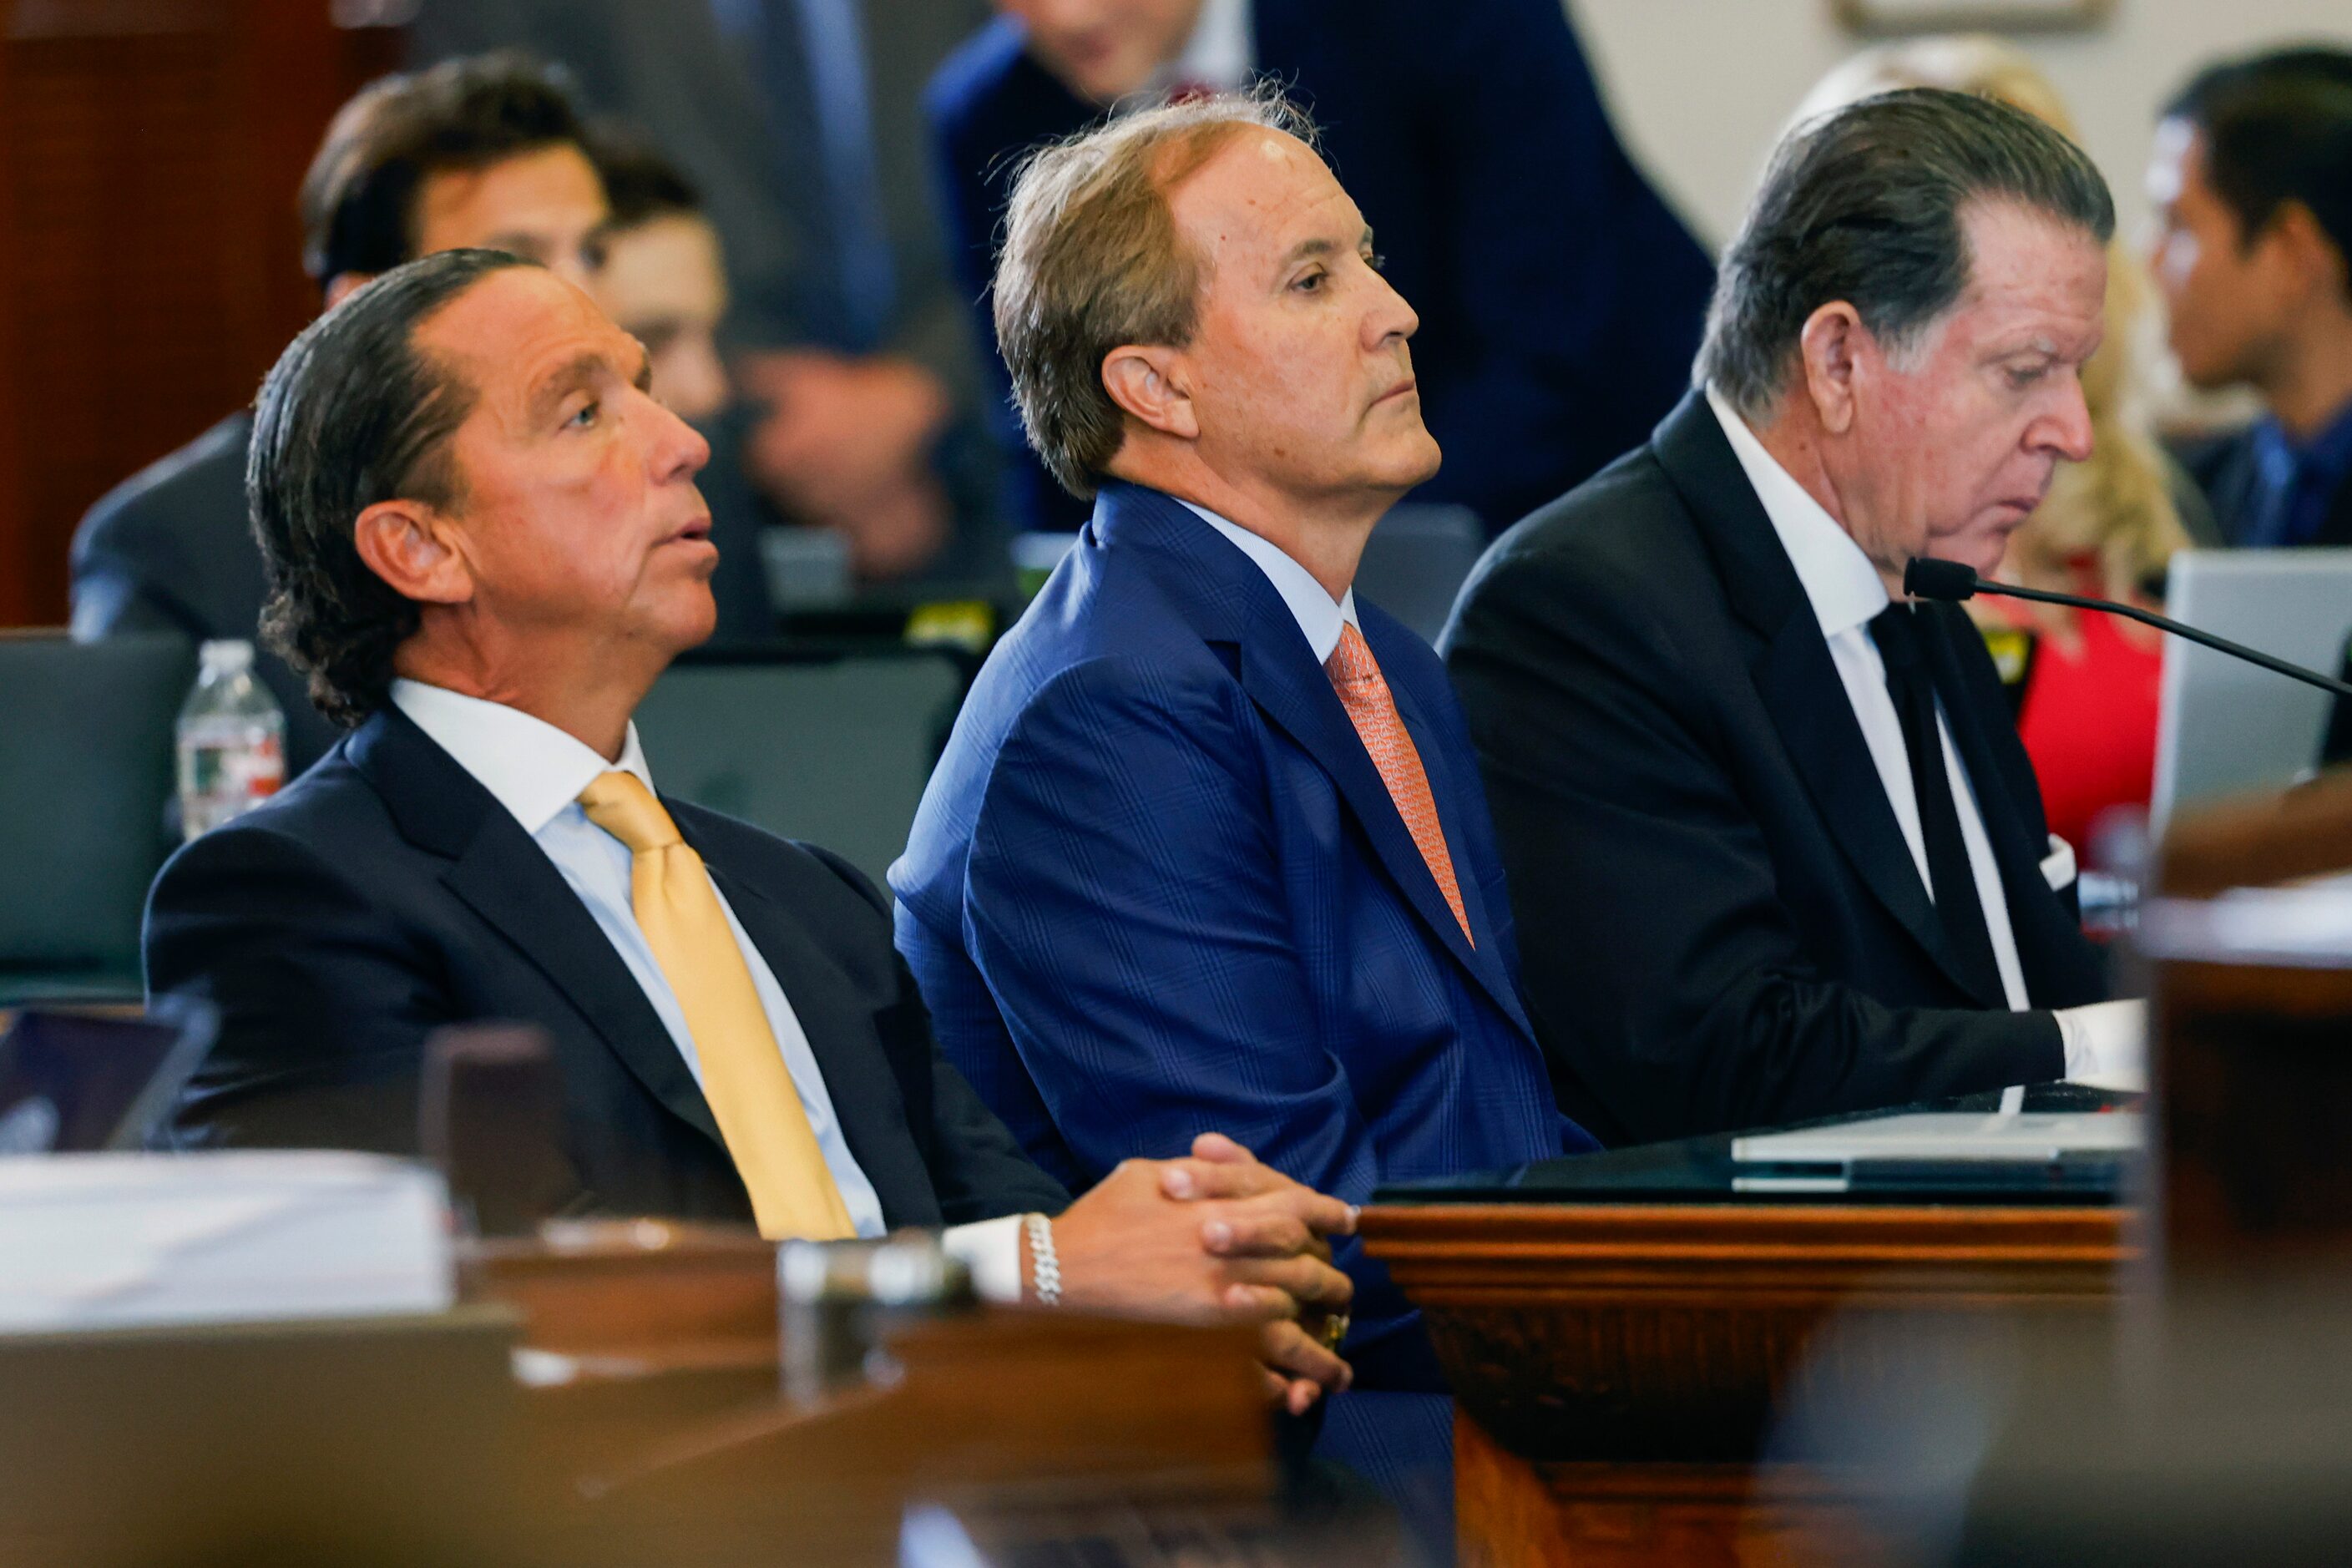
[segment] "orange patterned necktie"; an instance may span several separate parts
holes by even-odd
[[[1324,666],[1348,714],[1428,868],[1468,941],[1475,946],[1454,870],[1423,765],[1372,653],[1356,626],[1343,623],[1340,641]]]

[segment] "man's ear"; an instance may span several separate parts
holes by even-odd
[[[1859,359],[1869,336],[1853,304],[1840,300],[1820,307],[1807,319],[1800,336],[1800,355],[1805,387],[1824,431],[1843,435],[1853,422],[1856,374]]]
[[[342,271],[329,279],[324,289],[325,308],[331,310],[350,295],[373,279],[373,275]]]
[[[2267,239],[2278,247],[2305,296],[2338,300],[2345,298],[2350,258],[2335,243],[2312,210],[2299,199],[2283,202],[2267,226]]]
[[[372,504],[360,514],[354,524],[354,547],[367,567],[402,597],[424,604],[463,604],[474,597],[475,584],[470,564],[457,547],[447,517],[431,506],[412,500],[394,500]]]
[[[1122,345],[1107,354],[1100,368],[1101,380],[1109,396],[1123,411],[1153,430],[1181,439],[1197,439],[1200,434],[1199,417],[1182,381],[1180,351],[1161,346]]]

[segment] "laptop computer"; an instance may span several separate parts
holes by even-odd
[[[1782,1131],[1743,1135],[1732,1141],[1733,1190],[1749,1193],[1891,1193],[2013,1187],[2030,1175],[2042,1185],[2087,1191],[2113,1189],[2122,1163],[2144,1146],[2145,1131],[2137,1110],[2096,1111],[1911,1111]]]
[[[2177,808],[2235,791],[2284,788],[2317,764],[2333,700],[2324,691],[2180,639],[2168,639],[2162,684],[2152,821],[2158,830]],[[2185,552],[2174,557],[2168,581],[2168,613],[2179,620],[2315,670],[2336,670],[2352,625],[2352,548]]]
[[[36,1011],[21,1012],[0,1040],[0,1155],[134,1151],[144,1147],[150,1129],[164,1116],[214,1041],[217,1016],[210,1005],[194,996],[161,998],[143,1016]]]

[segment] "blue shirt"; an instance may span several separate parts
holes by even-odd
[[[2273,417],[2264,416],[2253,429],[2253,453],[2258,479],[2252,521],[2243,542],[2252,548],[2308,545],[2325,526],[2334,498],[2352,476],[2352,404],[2347,404],[2309,441],[2295,443]]]

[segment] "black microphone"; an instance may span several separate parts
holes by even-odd
[[[1916,599],[1959,602],[1980,593],[2053,604],[2117,615],[2300,680],[2344,698],[2352,698],[2352,685],[2130,605],[2067,594],[2015,586],[1982,579],[1965,563],[1924,557],[1913,559],[1905,569],[1904,593]]]

